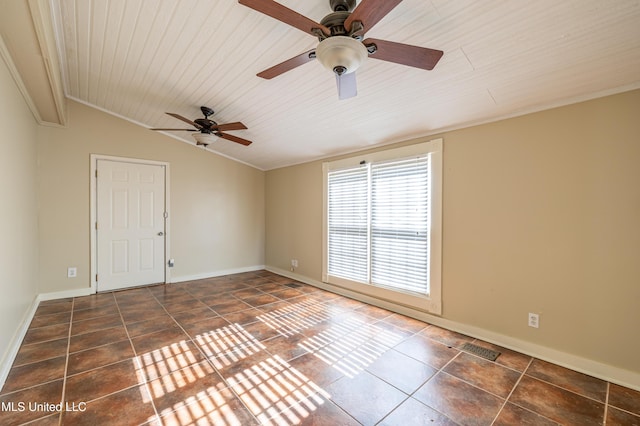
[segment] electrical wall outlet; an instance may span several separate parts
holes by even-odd
[[[528,325],[531,327],[535,328],[539,328],[539,315],[535,313],[529,313],[528,316]]]
[[[75,267],[68,267],[67,276],[69,278],[73,278],[77,277],[77,268]]]
[[[298,260],[296,259],[292,259],[291,262],[291,267],[293,268],[297,268],[298,266]]]

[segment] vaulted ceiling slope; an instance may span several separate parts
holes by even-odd
[[[640,0],[541,0],[524,2],[515,0],[403,0],[365,36],[442,50],[445,54],[432,72],[369,58],[357,72],[358,97],[338,101],[334,77],[315,60],[268,81],[255,74],[317,46],[317,39],[231,0],[220,1],[200,0],[50,0],[65,95],[148,127],[183,127],[165,112],[174,112],[189,118],[199,118],[201,104],[215,109],[214,119],[220,123],[242,121],[250,129],[232,133],[255,142],[249,148],[222,139],[209,146],[211,150],[265,170],[500,119],[640,87]],[[281,4],[318,22],[330,12],[329,0],[277,0]],[[191,134],[175,132],[171,135],[193,144]]]

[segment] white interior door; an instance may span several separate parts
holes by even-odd
[[[165,166],[107,160],[97,160],[96,185],[97,291],[104,291],[155,283],[165,282]]]

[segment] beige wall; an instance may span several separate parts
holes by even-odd
[[[172,281],[264,265],[264,172],[189,145],[73,101],[68,102],[68,122],[65,128],[40,127],[38,148],[39,168],[38,194],[40,206],[40,291],[44,293],[87,288],[90,284],[90,154],[98,154],[170,162],[170,254],[177,262],[172,271]],[[78,267],[78,278],[67,278],[66,274],[68,266]]]
[[[0,195],[3,199],[0,203],[0,387],[3,380],[3,367],[7,367],[13,346],[19,344],[17,333],[38,293],[38,233],[36,187],[37,165],[36,145],[37,135],[37,124],[12,78],[3,59],[0,58],[0,137]]]
[[[520,340],[620,369],[640,373],[640,340],[635,337],[640,323],[640,139],[640,90],[443,134],[444,144],[443,230],[443,318],[497,335]],[[292,257],[300,260],[297,273],[312,280],[321,281],[322,179],[321,161],[266,172],[266,265],[288,271]],[[537,330],[527,326],[527,312],[539,312],[541,327]]]

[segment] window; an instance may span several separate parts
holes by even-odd
[[[327,282],[369,295],[434,313],[440,313],[441,179],[442,140],[430,142],[324,164],[325,186],[325,221],[323,279]]]

